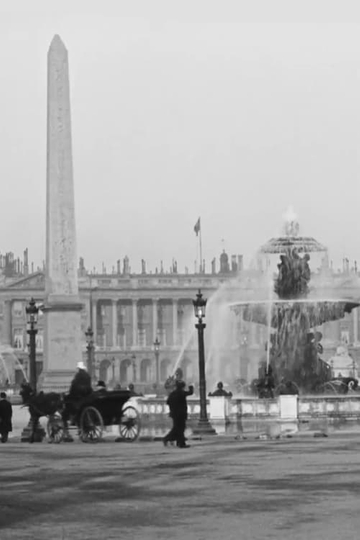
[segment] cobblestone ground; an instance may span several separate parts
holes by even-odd
[[[144,442],[128,444],[109,441],[92,445],[80,443],[53,445],[45,443],[31,445],[12,441],[0,447],[0,536],[1,540],[44,539],[60,540],[95,539],[216,539],[220,538],[241,540],[254,539],[356,539],[360,526],[360,433],[325,438],[301,437],[276,440],[236,440],[232,438],[216,437],[208,441],[193,441],[190,449],[164,448],[161,443]]]

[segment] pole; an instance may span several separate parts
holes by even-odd
[[[35,327],[36,322],[31,317],[27,332],[29,336],[29,379],[30,385],[36,397],[37,387],[36,358],[36,336],[38,331]],[[28,425],[23,430],[21,434],[21,442],[42,442],[45,436],[45,432],[37,420],[36,422],[30,414],[30,419]],[[30,303],[30,307],[34,308],[35,304],[33,300]],[[34,314],[33,308],[30,313]]]
[[[93,375],[92,350],[93,349],[92,340],[90,340],[87,346],[87,370],[91,378],[92,378]]]
[[[156,382],[158,388],[160,384],[160,380],[159,363],[159,351],[157,350],[155,351],[156,367]]]
[[[204,331],[206,324],[202,322],[202,318],[199,318],[199,322],[195,326],[198,331],[198,343],[199,365],[199,382],[200,404],[200,417],[197,426],[193,430],[193,434],[208,435],[213,435],[217,433],[212,426],[208,419],[207,413],[206,390],[205,365],[204,333]]]
[[[26,331],[29,335],[29,362],[30,372],[29,374],[30,384],[36,395],[37,378],[36,369],[36,335],[38,331],[35,327],[35,323],[32,321],[30,324],[30,328]]]
[[[200,221],[199,236],[199,243],[200,261],[200,273],[202,273],[203,260],[202,257],[202,236],[201,227],[201,223]]]
[[[94,347],[93,334],[92,327],[89,327],[87,331],[86,330],[85,335],[87,339],[87,344],[86,348],[87,352],[87,370],[91,378],[93,377],[94,371],[94,366],[93,357]]]
[[[198,331],[198,342],[199,364],[199,380],[200,402],[200,422],[207,422],[208,420],[207,416],[206,399],[206,390],[205,367],[205,363],[204,340],[204,329],[206,326],[200,319],[199,323],[195,325]]]

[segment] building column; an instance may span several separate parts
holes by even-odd
[[[157,312],[158,306],[158,299],[154,299],[152,300],[153,304],[153,315],[152,319],[153,325],[153,340],[154,342],[157,336],[158,316]]]
[[[138,327],[137,306],[137,300],[132,300],[132,346],[135,347],[137,346],[138,338]]]
[[[358,318],[359,312],[358,308],[355,308],[352,313],[353,313],[353,344],[356,345],[358,344]]]
[[[90,325],[92,329],[93,333],[93,338],[94,344],[97,344],[97,301],[95,300],[90,299],[90,308],[91,312],[90,317]]]
[[[4,313],[3,317],[4,323],[4,336],[5,344],[8,345],[13,345],[12,333],[12,301],[7,299],[4,303]]]
[[[115,348],[117,347],[117,301],[113,299],[112,304],[112,347]]]
[[[256,328],[254,323],[251,323],[250,326],[250,345],[251,347],[255,346],[256,342]]]
[[[236,313],[233,310],[233,316],[231,321],[232,329],[232,341],[231,345],[234,349],[235,348],[238,346],[238,322]]]
[[[178,330],[178,301],[177,299],[173,299],[173,316],[172,320],[173,328],[173,346],[177,346]]]

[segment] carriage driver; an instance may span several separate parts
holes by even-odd
[[[77,363],[77,371],[71,383],[69,394],[70,399],[78,400],[86,397],[92,393],[91,378],[86,369],[85,363],[81,361]]]

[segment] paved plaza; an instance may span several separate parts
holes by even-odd
[[[1,447],[0,540],[42,539],[63,540],[92,539],[184,539],[190,540],[225,539],[328,539],[357,539],[360,526],[360,431],[316,438],[310,434],[275,440],[237,440],[233,437],[219,436],[204,441],[192,441],[189,449],[166,448],[159,442],[116,443],[108,441],[92,445],[78,442],[56,445],[44,443],[31,445],[13,441]]]

